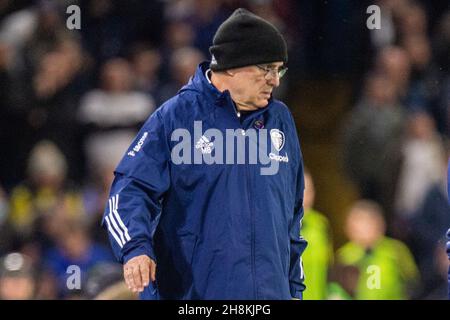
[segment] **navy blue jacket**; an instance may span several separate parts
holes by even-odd
[[[135,256],[145,254],[157,262],[156,282],[147,288],[140,298],[153,299],[283,299],[300,298],[305,287],[301,256],[307,244],[300,234],[304,185],[302,155],[292,115],[284,104],[271,98],[267,107],[252,113],[243,119],[239,117],[228,91],[220,92],[209,81],[205,75],[208,66],[207,62],[199,65],[195,75],[180,91],[152,114],[143,126],[116,169],[108,203],[105,210],[102,225],[108,229],[112,247],[118,260],[123,263]],[[214,140],[204,132],[212,127],[225,135],[226,129],[232,129],[239,133],[248,129],[275,131],[283,138],[278,141],[279,157],[269,160],[271,164],[278,162],[278,173],[271,175],[261,175],[261,168],[269,165],[251,163],[246,155],[245,164],[205,164],[178,163],[171,155],[182,138],[171,136],[177,128],[191,134],[190,147],[184,154],[208,156],[208,146],[214,147]],[[203,136],[194,136],[194,121],[202,121]],[[248,138],[246,147],[259,146],[263,139]]]

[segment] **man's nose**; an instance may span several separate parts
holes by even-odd
[[[268,84],[274,87],[278,87],[280,83],[280,79],[278,75],[274,75],[276,76],[271,76],[268,80]]]

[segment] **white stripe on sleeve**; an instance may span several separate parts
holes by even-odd
[[[126,227],[121,218],[118,212],[118,208],[119,196],[117,193],[115,204],[113,209],[114,215],[120,226],[121,226],[125,233],[125,238],[126,238],[128,242],[131,238],[129,235],[127,227]]]
[[[114,201],[114,197],[109,200],[109,207],[110,211],[109,214],[109,218],[115,230],[116,230],[120,237],[122,241],[121,241],[123,246],[124,245],[126,241],[125,242],[124,236],[122,231],[117,224],[112,214],[114,205],[115,205]]]
[[[122,249],[123,246],[121,240],[119,238],[112,227],[111,226],[108,216],[106,216],[105,219],[107,223],[109,232],[110,232],[117,242]]]
[[[300,279],[304,280],[305,278],[303,267],[302,258],[300,258]]]

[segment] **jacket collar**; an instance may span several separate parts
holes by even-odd
[[[183,88],[181,88],[179,92],[188,91],[194,91],[201,92],[210,103],[209,104],[214,114],[220,110],[215,107],[222,107],[219,109],[226,109],[233,114],[236,112],[234,103],[228,90],[221,92],[210,82],[206,75],[206,73],[209,68],[209,62],[205,61],[198,66],[195,74]],[[272,108],[274,104],[273,97],[270,97],[268,106],[252,113],[245,121],[246,124],[252,123],[257,120],[261,120],[264,118],[264,114]]]
[[[199,64],[193,77],[191,77],[189,81],[186,85],[181,88],[180,92],[191,90],[200,92],[207,96],[210,100],[216,101],[225,100],[227,95],[229,96],[229,91],[220,92],[213,84],[209,82],[206,76],[206,72],[209,68],[209,63],[210,62],[206,61]]]
[[[221,92],[214,86],[206,76],[206,72],[208,71],[210,62],[209,61],[205,61],[199,64],[193,77],[191,77],[189,81],[180,91],[188,90],[192,90],[199,91],[207,95],[208,97],[221,104],[229,98],[231,101],[231,96],[228,90]],[[269,105],[263,109],[269,109],[273,103],[273,97],[271,96],[269,100]]]

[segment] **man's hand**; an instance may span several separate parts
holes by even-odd
[[[142,255],[131,258],[123,267],[125,281],[129,289],[134,292],[142,292],[145,287],[149,285],[149,281],[155,281],[156,263],[150,258],[146,255]]]

